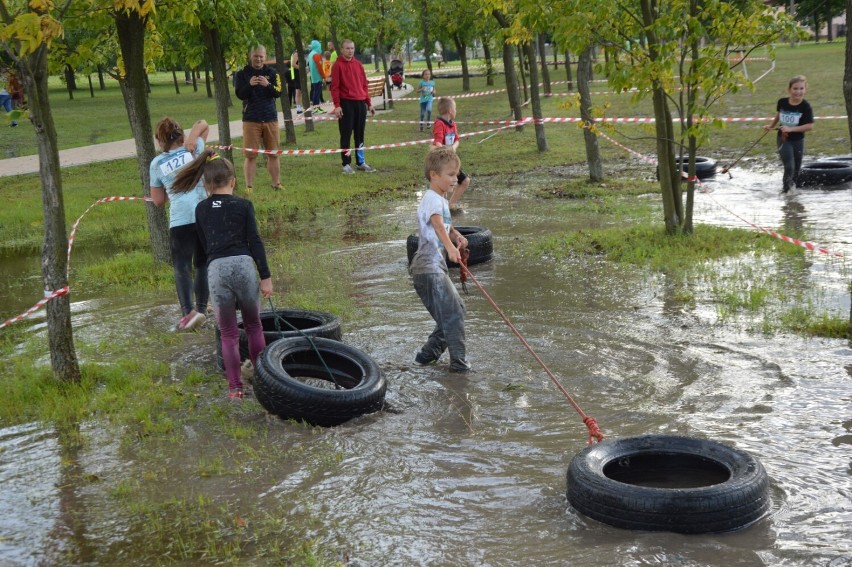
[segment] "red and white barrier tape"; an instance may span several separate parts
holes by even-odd
[[[246,151],[260,154],[273,155],[314,155],[344,153],[349,154],[356,149],[367,151],[419,145],[432,143],[432,138],[419,140],[385,144],[380,144],[359,148],[337,149],[284,150],[269,150],[254,148],[246,148],[235,146],[208,146],[219,149],[229,149],[239,151]],[[521,123],[513,123],[510,125],[506,125],[495,128],[483,130],[475,132],[461,134],[457,137],[462,138],[480,135],[514,127]]]
[[[73,224],[69,239],[67,253],[67,257],[66,278],[70,273],[70,261],[72,248],[78,225],[85,215],[94,207],[100,203],[118,201],[151,201],[151,197],[133,197],[113,196],[100,199],[95,202],[87,208]],[[66,286],[58,290],[44,290],[44,297],[29,309],[23,313],[0,324],[0,329],[20,321],[30,316],[35,313],[49,302],[57,297],[63,296],[70,293],[70,286]]]
[[[806,249],[810,251],[841,258],[845,256],[839,252],[833,252],[825,247],[809,241],[804,241],[793,238],[750,222],[720,203],[708,193],[703,192],[725,211],[754,228],[766,234],[770,235],[783,241]],[[618,142],[601,132],[597,132],[598,135],[606,139],[615,145],[623,149],[649,163],[657,165],[657,160],[644,155],[629,148]],[[686,178],[687,181],[694,181],[701,185],[700,181],[696,178]]]

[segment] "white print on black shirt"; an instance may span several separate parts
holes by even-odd
[[[800,120],[802,116],[802,112],[785,111],[783,110],[779,112],[779,121],[782,126],[793,127],[798,126]]]
[[[213,202],[212,200],[212,208],[221,208],[221,206],[222,202],[218,200],[214,200]]]

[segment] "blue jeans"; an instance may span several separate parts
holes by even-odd
[[[4,108],[7,113],[11,112],[12,108],[11,101],[11,95],[5,94],[0,94],[0,105]]]
[[[449,349],[451,369],[464,370],[469,368],[466,358],[464,321],[465,315],[465,306],[454,285],[446,273],[413,274],[413,282],[416,292],[436,323],[436,327],[420,350],[421,356],[428,360],[437,360],[445,350]]]
[[[310,96],[312,105],[317,106],[323,102],[323,95],[322,97],[323,86],[322,82],[311,83],[311,89]]]
[[[420,101],[420,126],[422,130],[424,123],[424,116],[426,122],[431,122],[432,108],[432,100],[427,101]]]

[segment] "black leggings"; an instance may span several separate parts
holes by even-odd
[[[803,159],[804,143],[804,138],[797,140],[788,140],[783,141],[779,131],[777,142],[779,155],[784,166],[784,170],[783,181],[785,185],[789,184],[798,183],[798,177],[800,172]]]
[[[176,288],[183,315],[189,314],[193,309],[202,314],[206,313],[209,296],[206,262],[206,255],[197,233],[195,223],[171,228],[169,231],[170,249],[173,263]],[[195,268],[195,276],[193,283],[192,270],[193,264]],[[195,298],[193,303],[193,290]]]
[[[354,142],[355,148],[360,148],[364,143],[364,138],[365,126],[367,115],[367,104],[363,101],[341,99],[341,108],[343,111],[343,115],[338,121],[340,136],[340,149],[350,149],[350,138],[354,132]],[[351,164],[351,155],[341,152],[343,166]],[[356,164],[361,165],[363,158],[359,159],[356,151]]]

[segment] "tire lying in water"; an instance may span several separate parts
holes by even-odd
[[[839,161],[843,162],[852,163],[852,155],[842,155],[838,156],[832,156],[816,160],[820,162],[829,161]]]
[[[264,337],[267,345],[281,338],[290,338],[302,336],[301,333],[313,337],[320,337],[338,341],[342,340],[341,319],[333,314],[320,311],[293,309],[277,309],[273,310],[261,311],[260,317],[264,332]],[[241,363],[249,358],[248,338],[245,332],[241,315],[238,315],[238,326],[240,331],[239,348]],[[224,370],[224,364],[221,347],[221,334],[218,326],[215,326],[215,335],[217,354],[217,366],[220,370]],[[281,332],[276,328],[276,321]],[[290,325],[299,330],[294,330]]]
[[[604,441],[585,449],[574,457],[567,470],[567,497],[572,507],[588,517],[619,528],[650,531],[666,531],[689,534],[731,531],[748,526],[766,515],[770,505],[768,477],[762,465],[747,453],[717,442],[679,436],[649,435],[645,436]]]
[[[797,181],[801,186],[838,185],[843,183],[852,179],[852,162],[848,162],[836,160],[825,160],[804,164],[801,169]]]
[[[717,162],[710,157],[696,156],[695,160],[696,168],[696,175],[699,179],[703,179],[714,176],[716,174],[717,166]],[[687,172],[688,168],[688,159],[686,159],[681,167],[682,171]],[[677,162],[680,163],[680,159],[676,158]]]
[[[355,347],[336,341],[320,338],[311,339],[322,357],[322,360],[306,337],[277,340],[269,345],[259,357],[255,375],[254,392],[260,404],[268,411],[285,419],[303,420],[313,425],[332,426],[340,424],[352,418],[382,409],[386,391],[386,382],[376,362],[368,355]]]
[[[468,266],[490,261],[493,257],[493,237],[491,231],[485,228],[474,226],[456,226],[456,230],[468,240],[468,247],[470,251],[470,256],[468,260]],[[416,233],[409,236],[407,240],[407,251],[408,263],[410,264],[419,245],[419,238]],[[458,267],[458,264],[448,261],[448,267]]]

